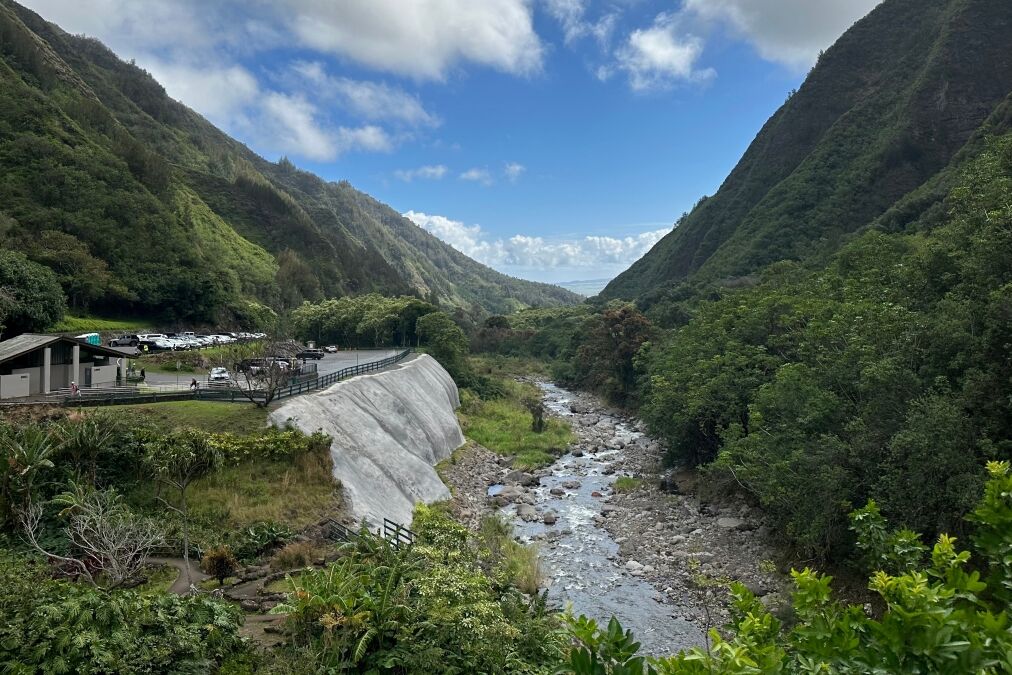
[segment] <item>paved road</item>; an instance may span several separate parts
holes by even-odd
[[[335,354],[326,354],[323,359],[316,361],[319,375],[325,375],[347,367],[379,360],[398,354],[402,350],[394,349],[384,350],[359,350],[341,351]],[[181,373],[177,376],[171,373],[165,373],[147,372],[146,381],[151,384],[174,384],[178,383],[183,386],[187,385],[194,376],[203,384],[206,380],[206,375],[196,375],[189,373]],[[136,368],[143,368],[143,360],[134,362]]]

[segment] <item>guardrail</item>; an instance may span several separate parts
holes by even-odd
[[[85,407],[186,400],[210,400],[230,402],[250,402],[250,392],[245,392],[236,386],[204,386],[194,390],[185,385],[142,385],[135,387],[117,387],[93,389],[81,388],[76,396],[70,396],[68,391],[62,391],[49,395],[26,400],[14,400],[0,401],[0,406],[48,405],[69,405]],[[350,366],[334,372],[305,381],[295,382],[275,392],[274,400],[290,397],[321,389],[347,378],[382,369],[400,362],[413,351],[409,348],[395,355],[378,360]],[[266,392],[254,390],[251,396],[256,400],[264,400]]]

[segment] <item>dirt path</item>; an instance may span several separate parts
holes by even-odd
[[[168,592],[180,595],[186,595],[189,591],[189,585],[186,574],[186,563],[183,558],[163,557],[148,557],[145,562],[156,564],[160,564],[172,566],[178,570],[178,576],[168,590]],[[192,582],[195,586],[211,577],[200,571],[197,565],[191,560],[189,564]]]

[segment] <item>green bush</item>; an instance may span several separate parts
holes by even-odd
[[[546,672],[558,663],[561,645],[555,617],[546,611],[543,596],[526,597],[511,584],[508,574],[483,555],[464,528],[437,509],[419,506],[413,526],[418,537],[414,545],[397,550],[364,531],[356,544],[347,546],[341,560],[322,570],[307,570],[291,581],[292,589],[289,600],[276,611],[286,612],[297,645],[309,646],[317,655],[316,668],[360,672],[387,671],[418,673],[517,673]]]
[[[248,650],[238,634],[243,615],[235,605],[203,595],[185,597],[158,593],[146,594],[133,591],[102,592],[84,585],[48,579],[44,568],[21,559],[0,558],[0,617],[0,669],[6,672],[95,673],[123,674],[161,672],[168,667],[173,672],[209,672],[227,657]]]
[[[584,675],[643,673],[671,675],[782,673],[1006,673],[1012,671],[1012,629],[1007,611],[1012,595],[1012,475],[1009,462],[991,462],[984,495],[969,518],[978,526],[975,538],[977,561],[971,562],[971,552],[957,550],[954,538],[940,534],[925,567],[919,563],[926,549],[908,532],[887,532],[873,504],[853,515],[854,531],[876,566],[868,587],[880,597],[884,609],[879,616],[832,598],[831,577],[810,570],[794,571],[794,624],[786,629],[741,583],[732,584],[733,620],[727,636],[711,630],[709,649],[694,648],[669,658],[641,660],[636,654],[639,645],[614,621],[605,632],[583,617],[568,623],[573,646],[563,672]],[[879,565],[900,570],[892,575]]]

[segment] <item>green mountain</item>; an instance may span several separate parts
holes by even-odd
[[[709,285],[747,285],[755,281],[750,274],[780,259],[823,261],[853,233],[871,225],[893,230],[922,226],[936,217],[956,167],[979,152],[984,132],[997,133],[1012,127],[1012,48],[1012,2],[989,0],[886,0],[823,53],[799,90],[770,118],[716,194],[703,200],[650,252],[607,286],[601,297],[638,299],[643,305],[698,296]]]
[[[507,312],[522,306],[572,304],[580,297],[558,287],[514,279],[471,260],[346,182],[328,183],[286,161],[269,163],[175,100],[144,70],[122,61],[96,40],[71,35],[10,0],[0,0],[0,244],[54,270],[72,308],[193,321],[256,322],[268,309],[285,310],[308,300],[359,293],[415,294],[476,315]]]

